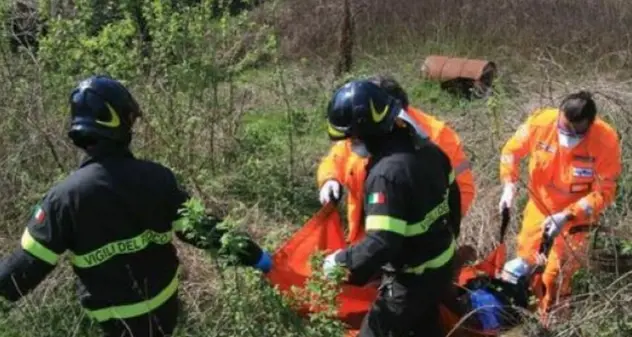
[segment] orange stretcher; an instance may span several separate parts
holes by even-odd
[[[277,287],[286,296],[297,296],[290,290],[293,286],[302,289],[312,274],[310,263],[311,256],[318,251],[323,251],[327,253],[346,247],[341,219],[335,205],[329,204],[322,208],[282,245],[277,249],[273,256],[273,266],[270,272],[266,274],[267,281],[272,285]],[[370,284],[363,287],[343,284],[337,298],[338,305],[336,317],[347,325],[346,337],[357,336],[362,320],[367,313],[377,294],[377,289],[374,285]],[[505,211],[500,230],[499,245],[481,261],[473,265],[459,266],[454,290],[464,290],[470,281],[482,277],[494,278],[502,269],[505,263],[507,254],[504,239],[509,222],[509,214]],[[440,309],[441,317],[446,335],[466,337],[491,336],[498,336],[501,330],[482,330],[479,325],[466,323],[468,320],[462,320],[463,315],[451,310],[449,305],[442,304]],[[305,302],[298,305],[297,310],[303,317],[322,310]]]

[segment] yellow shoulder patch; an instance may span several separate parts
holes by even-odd
[[[528,118],[527,123],[536,126],[540,126],[550,124],[551,122],[556,120],[559,113],[559,109],[550,107],[544,107],[546,108],[541,108],[534,110]]]

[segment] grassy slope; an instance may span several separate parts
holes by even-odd
[[[605,94],[597,97],[601,112],[621,130],[628,169],[632,144],[627,136],[631,125],[632,85],[628,82],[630,49],[624,45],[615,46],[606,33],[625,35],[619,31],[628,21],[629,6],[612,1],[604,11],[612,15],[595,35],[585,33],[591,28],[595,3],[588,1],[581,11],[585,26],[575,30],[582,42],[593,43],[603,39],[591,51],[605,57],[568,53],[577,43],[557,48],[564,34],[547,34],[547,41],[540,41],[551,53],[533,46],[543,25],[564,13],[563,4],[549,10],[554,16],[537,15],[539,21],[520,23],[520,17],[497,16],[508,21],[493,27],[494,20],[479,10],[454,0],[442,6],[428,2],[427,8],[403,8],[408,3],[402,0],[391,6],[391,14],[379,27],[394,22],[400,22],[391,35],[371,29],[367,22],[374,22],[382,2],[369,0],[358,4],[358,42],[354,75],[388,72],[396,76],[408,90],[414,105],[449,122],[460,134],[473,161],[478,191],[477,199],[463,226],[463,242],[472,244],[482,253],[489,251],[498,223],[494,210],[500,193],[497,178],[498,149],[532,108],[545,104],[557,104],[564,93],[581,88],[589,88]],[[316,46],[331,50],[333,40],[324,38],[333,26],[331,21],[297,25],[293,19],[300,8],[285,8],[284,54],[302,62],[285,61],[282,69],[269,67],[244,73],[235,83],[236,106],[233,112],[243,112],[243,118],[235,124],[226,122],[218,126],[220,135],[235,126],[237,130],[230,139],[219,138],[211,152],[207,124],[192,124],[190,133],[180,137],[168,127],[182,124],[164,108],[168,102],[151,84],[134,86],[149,115],[140,125],[136,147],[141,155],[159,159],[187,177],[186,184],[218,212],[233,214],[271,249],[318,208],[314,175],[319,157],[326,151],[328,144],[323,126],[324,102],[335,81],[330,74],[331,63]],[[18,118],[4,120],[1,146],[2,169],[0,251],[7,252],[16,246],[28,208],[50,184],[74,165],[75,153],[63,140],[63,115],[48,115],[34,106],[32,89],[37,88],[26,74],[6,70],[1,92],[4,110],[17,118],[19,111],[32,110],[29,121],[41,118],[39,123],[21,123]],[[186,280],[182,290],[187,313],[178,336],[298,336],[300,332],[286,312],[259,282],[255,274],[247,271],[221,271],[204,254],[182,246],[180,254],[186,265]],[[72,279],[67,268],[60,268],[8,317],[0,317],[0,336],[90,336],[92,330],[83,319],[70,291]],[[425,54],[443,53],[492,59],[499,62],[502,74],[494,104],[458,101],[441,92],[435,83],[421,81],[418,71]],[[449,18],[458,12],[466,18],[458,27],[439,27],[432,30],[417,23],[429,18],[428,7]],[[597,308],[608,315],[589,316],[586,309],[575,314],[594,326],[621,314],[614,305],[607,306],[599,298],[583,308]],[[609,223],[630,226],[629,199],[621,197],[618,209],[607,213]],[[204,104],[180,102],[178,110],[187,112],[183,117],[205,117]],[[545,5],[531,3],[527,9],[520,7],[524,2],[509,2],[503,13],[528,13]],[[309,336],[332,336],[332,324],[316,322]],[[62,169],[58,169],[44,140],[46,135],[52,139],[52,148],[59,152]],[[302,12],[325,16],[335,8],[318,5]],[[626,168],[620,194],[629,196],[632,191],[629,172]],[[478,27],[474,40],[462,32]],[[592,290],[602,291],[605,285],[595,284]],[[565,31],[556,25],[551,32]],[[298,48],[312,45],[312,51]],[[629,297],[618,297],[619,301],[628,301]],[[397,32],[407,40],[396,39]],[[520,42],[517,35],[529,37]],[[513,27],[508,32],[500,27]],[[452,25],[458,21],[444,20]]]

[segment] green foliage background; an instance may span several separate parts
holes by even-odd
[[[393,73],[408,91],[412,104],[446,121],[457,130],[474,165],[478,196],[463,225],[462,243],[472,244],[483,255],[494,246],[498,221],[495,210],[498,197],[498,152],[503,143],[535,106],[556,104],[565,93],[584,87],[599,91],[600,114],[620,130],[625,161],[616,206],[607,212],[603,223],[626,231],[632,229],[629,209],[632,192],[630,165],[632,145],[628,137],[632,121],[631,52],[628,34],[632,23],[632,6],[627,1],[514,1],[475,5],[465,1],[352,1],[356,31],[353,70],[342,79],[332,76],[342,2],[270,0],[250,11],[231,12],[230,3],[217,1],[102,0],[37,1],[39,18],[45,22],[48,30],[38,36],[39,49],[10,52],[8,40],[13,32],[5,26],[0,54],[0,251],[3,257],[16,247],[30,210],[48,188],[75,168],[81,155],[65,137],[68,113],[67,101],[70,90],[80,79],[93,74],[108,74],[124,81],[141,104],[145,116],[137,124],[133,150],[139,156],[167,164],[201,203],[191,206],[198,214],[202,205],[214,213],[231,219],[231,226],[247,231],[271,252],[319,208],[315,175],[319,159],[329,148],[324,126],[324,107],[333,87],[349,78],[380,73]],[[305,320],[296,316],[285,301],[253,269],[228,267],[223,260],[179,243],[179,253],[185,267],[185,280],[180,292],[184,309],[176,336],[341,336],[341,324],[328,318],[334,308],[335,282],[325,282],[317,272],[308,289],[332,310]],[[0,336],[95,336],[99,330],[85,318],[73,293],[73,278],[67,263],[62,263],[37,290],[0,319]],[[619,274],[606,279],[585,272],[575,316],[557,329],[559,337],[582,331],[600,337],[625,336],[631,321],[627,276]],[[493,59],[502,67],[490,100],[462,101],[443,92],[437,83],[420,77],[422,58],[431,53]],[[6,22],[15,14],[11,1],[0,4]],[[521,216],[516,212],[512,233],[516,231]],[[524,206],[524,189],[518,207]],[[147,30],[152,40],[142,39]]]

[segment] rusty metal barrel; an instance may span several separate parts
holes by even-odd
[[[461,90],[467,90],[479,98],[489,91],[495,78],[497,71],[497,67],[494,62],[480,59],[471,59],[438,55],[430,55],[425,60],[421,69],[422,76],[428,79],[440,81],[446,87],[451,87],[454,91],[456,86]]]

